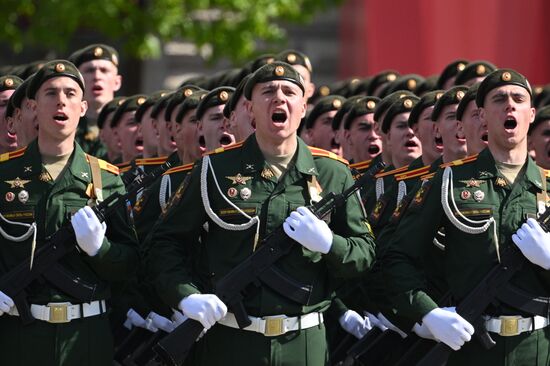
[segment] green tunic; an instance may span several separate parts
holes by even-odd
[[[80,119],[75,137],[75,141],[79,144],[84,152],[97,157],[104,160],[108,160],[107,149],[104,143],[100,140],[99,136],[88,128],[88,118],[85,116],[80,118]]]
[[[438,305],[427,293],[426,275],[422,269],[423,263],[438,228],[443,227],[445,231],[445,249],[444,253],[445,279],[454,299],[459,303],[498,262],[493,226],[495,224],[500,252],[506,247],[512,245],[511,236],[529,216],[537,213],[537,194],[542,192],[542,179],[546,179],[530,157],[528,157],[525,173],[520,175],[514,185],[503,184],[504,177],[497,170],[494,159],[489,150],[485,148],[475,161],[452,167],[454,186],[452,192],[458,210],[469,219],[480,220],[493,217],[495,222],[488,230],[480,234],[468,234],[458,229],[447,217],[441,204],[442,170],[437,173],[432,182],[410,205],[393,237],[384,262],[385,274],[391,286],[389,290],[398,313],[419,322],[422,317]],[[468,343],[458,352],[453,352],[448,364],[505,364],[506,359],[513,364],[536,365],[538,357],[548,361],[548,328],[507,338],[491,333],[498,345],[489,351],[484,350],[475,339]],[[550,273],[536,265],[529,263],[512,278],[512,283],[531,294],[539,296],[550,296]],[[485,313],[493,316],[508,315],[528,315],[505,304],[491,305]],[[520,361],[512,362],[516,357],[524,358]]]
[[[0,186],[0,211],[5,218],[12,221],[28,223],[37,222],[37,249],[45,239],[65,224],[69,224],[71,214],[87,204],[89,197],[85,192],[92,180],[92,173],[85,154],[77,143],[69,161],[69,165],[55,182],[46,178],[36,140],[27,147],[24,155],[0,164],[0,175],[3,181]],[[74,320],[69,323],[53,324],[38,320],[24,327],[18,317],[5,315],[0,318],[0,352],[5,365],[60,365],[75,364],[94,365],[105,364],[112,355],[112,340],[107,316],[103,315]],[[93,258],[74,250],[59,261],[65,269],[89,283],[99,285],[91,300],[110,299],[109,282],[130,277],[134,272],[138,259],[135,231],[129,223],[125,208],[121,207],[116,213],[107,218],[107,228],[106,237],[97,255]],[[20,242],[14,242],[0,235],[0,273],[5,273],[30,256],[32,237]],[[80,302],[43,279],[39,279],[27,286],[27,299],[29,303],[42,305],[52,302],[70,302],[76,305]],[[102,169],[101,173],[104,198],[115,192],[124,193],[124,188],[119,176]],[[11,236],[20,236],[27,229],[2,221],[1,228]],[[20,198],[25,196],[24,191],[28,194],[28,201]],[[12,184],[18,177],[21,184]]]
[[[210,173],[207,190],[212,210],[225,221],[235,224],[247,221],[222,198],[222,194],[250,216],[260,216],[260,239],[280,226],[289,214],[298,207],[309,204],[307,181],[312,175],[316,177],[323,190],[321,195],[331,192],[340,192],[354,183],[346,164],[324,157],[313,157],[307,146],[299,139],[295,160],[280,180],[262,173],[267,166],[253,134],[241,146],[210,156],[221,192],[217,188]],[[195,165],[187,190],[181,201],[168,212],[164,220],[156,229],[152,237],[151,261],[159,274],[156,281],[157,289],[168,305],[175,308],[183,297],[200,291],[194,282],[191,261],[182,255],[186,244],[195,243],[204,224],[208,223],[208,232],[201,246],[208,262],[209,286],[204,292],[211,291],[216,282],[253,252],[255,227],[242,231],[230,231],[223,229],[209,218],[202,203],[200,179],[201,163]],[[284,314],[291,316],[327,310],[336,286],[344,278],[358,276],[370,267],[374,253],[374,245],[358,199],[354,196],[331,216],[329,225],[335,234],[331,250],[325,255],[312,252],[297,244],[277,265],[286,274],[304,284],[314,286],[310,299],[306,305],[298,304],[260,284],[246,292],[244,304],[249,315],[260,316]],[[271,339],[260,334],[215,325],[206,335],[198,355],[201,364],[218,364],[224,360],[226,364],[262,365],[266,364],[317,365],[326,363],[326,344],[324,327],[314,327],[298,333],[291,332]],[[241,197],[245,188],[251,192],[248,200]],[[237,181],[233,178],[239,174],[247,178]],[[230,334],[233,342],[221,341]]]

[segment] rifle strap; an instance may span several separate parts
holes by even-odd
[[[93,156],[89,155],[89,160],[92,176],[92,182],[94,190],[94,195],[97,203],[103,201],[102,186],[101,170],[98,158]]]

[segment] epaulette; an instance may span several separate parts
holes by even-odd
[[[371,160],[368,160],[351,164],[350,163],[350,168],[355,169],[360,171],[366,169],[368,169],[372,163],[373,159],[369,159]]]
[[[119,173],[125,173],[129,171],[133,168],[132,165],[126,165],[126,166],[119,168]]]
[[[477,160],[478,154],[476,154],[474,155],[468,156],[462,159],[455,160],[450,162],[441,164],[440,167],[440,168],[444,168],[448,167],[457,166],[469,163],[474,161]]]
[[[23,156],[26,150],[26,147],[24,147],[14,151],[8,152],[1,154],[0,155],[0,162],[4,162],[9,160]]]
[[[121,171],[120,170],[118,167],[105,161],[106,160],[98,159],[98,161],[100,169],[105,170],[116,175],[119,175]],[[89,156],[90,155],[86,154],[86,158],[89,163]]]
[[[161,156],[163,157],[147,158],[142,158],[136,159],[135,164],[136,165],[144,166],[153,165],[160,165],[165,163],[168,157],[169,156]]]
[[[406,166],[387,171],[384,171],[375,175],[375,178],[380,178],[392,175],[394,175],[405,172],[408,168],[408,165],[406,165]]]
[[[431,172],[433,173],[426,174],[422,176],[420,176],[420,180],[422,181],[429,180],[433,178],[435,176],[436,172]]]
[[[125,167],[130,167],[132,165],[132,161],[126,161],[128,162],[124,162],[116,164],[116,165],[122,172],[122,169],[127,168]]]
[[[216,154],[231,150],[242,147],[242,146],[244,143],[244,141],[237,143],[224,147],[220,147],[215,149],[211,151],[206,152],[204,155],[209,155]]]
[[[345,164],[345,165],[349,165],[349,162],[345,159],[332,152],[322,149],[310,146],[308,146],[308,147],[310,151],[313,156],[318,156],[327,157],[341,162]]]
[[[194,165],[194,163],[190,163],[188,164],[182,165],[174,167],[170,169],[163,173],[163,175],[169,175],[175,173],[184,171],[188,171],[192,169]]]
[[[395,180],[400,181],[406,180],[424,175],[429,172],[431,166],[429,165],[419,168],[415,169],[401,173],[395,175]]]

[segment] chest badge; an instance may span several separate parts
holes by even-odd
[[[242,188],[240,192],[240,196],[243,200],[247,200],[251,197],[251,193],[252,193],[250,189],[246,187],[244,188]]]
[[[236,188],[232,187],[229,188],[227,193],[229,197],[233,198],[237,196],[238,192]]]
[[[484,199],[485,193],[483,191],[479,190],[478,190],[473,193],[474,200],[478,202],[482,201]]]
[[[226,178],[232,181],[232,184],[246,184],[247,181],[253,178],[249,176],[244,176],[239,173],[235,176],[226,176]]]
[[[15,194],[12,192],[7,192],[5,195],[5,200],[8,202],[12,202],[15,198]]]
[[[471,198],[471,194],[470,191],[466,190],[463,190],[460,195],[461,199],[466,200],[470,199]]]
[[[501,177],[497,177],[495,181],[495,185],[499,187],[504,187],[508,184],[507,183],[505,179]]]
[[[25,184],[26,184],[32,181],[28,180],[23,180],[18,177],[13,180],[5,181],[5,183],[10,184],[10,188],[24,188]]]
[[[44,171],[39,175],[39,180],[43,182],[48,182],[52,180],[51,177],[48,172]]]
[[[24,172],[27,173],[31,173],[32,171],[32,166],[27,166],[25,167],[24,168]]]
[[[480,187],[481,184],[485,182],[486,181],[481,180],[477,180],[473,178],[472,178],[468,180],[461,180],[460,182],[465,184],[467,188],[476,188]]]
[[[18,200],[22,203],[26,203],[28,201],[29,197],[29,193],[25,190],[21,190],[18,194]]]

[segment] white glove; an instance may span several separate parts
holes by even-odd
[[[527,259],[531,262],[547,270],[550,269],[550,234],[543,230],[537,221],[530,217],[512,236],[513,241]]]
[[[317,218],[310,210],[305,207],[300,207],[295,211],[293,211],[283,224],[284,232],[291,238],[313,252],[319,252],[324,254],[328,253],[332,245],[333,236],[332,232],[328,226],[324,221]]]
[[[75,232],[77,243],[80,248],[90,256],[95,256],[98,252],[103,242],[106,230],[106,222],[101,223],[93,211],[89,206],[84,206],[75,213],[71,220],[71,223]]]
[[[199,321],[207,331],[218,321],[224,317],[227,313],[227,307],[216,295],[210,294],[192,294],[181,300],[178,306],[181,311],[189,318]]]
[[[423,322],[421,326],[419,323],[415,323],[412,329],[413,332],[417,335],[422,338],[434,340],[436,340],[432,333],[430,331],[424,323]]]
[[[360,340],[372,327],[368,318],[363,318],[356,312],[352,310],[348,310],[339,318],[339,322],[342,328]]]
[[[444,343],[456,351],[460,349],[464,343],[471,340],[471,336],[474,332],[474,327],[467,321],[457,313],[455,307],[449,307],[447,308],[435,308],[423,317],[422,321],[433,335],[436,340]]]
[[[377,317],[385,327],[399,334],[402,338],[406,338],[407,336],[407,334],[405,333],[388,320],[383,314],[379,312],[377,315]]]
[[[124,324],[125,327],[130,330],[134,327],[138,327],[145,328],[146,324],[146,320],[142,318],[140,314],[133,310],[135,309],[130,308],[127,313],[127,318]]]
[[[371,325],[376,327],[383,331],[386,331],[388,328],[382,324],[382,323],[374,314],[367,312],[365,312],[366,317],[368,318]]]
[[[7,295],[0,291],[0,316],[4,314],[4,313],[8,313],[10,310],[14,305],[14,303],[12,299]]]
[[[154,312],[152,312],[149,316],[152,321],[152,323],[155,328],[160,329],[168,333],[170,333],[175,327],[174,323],[169,319]]]

